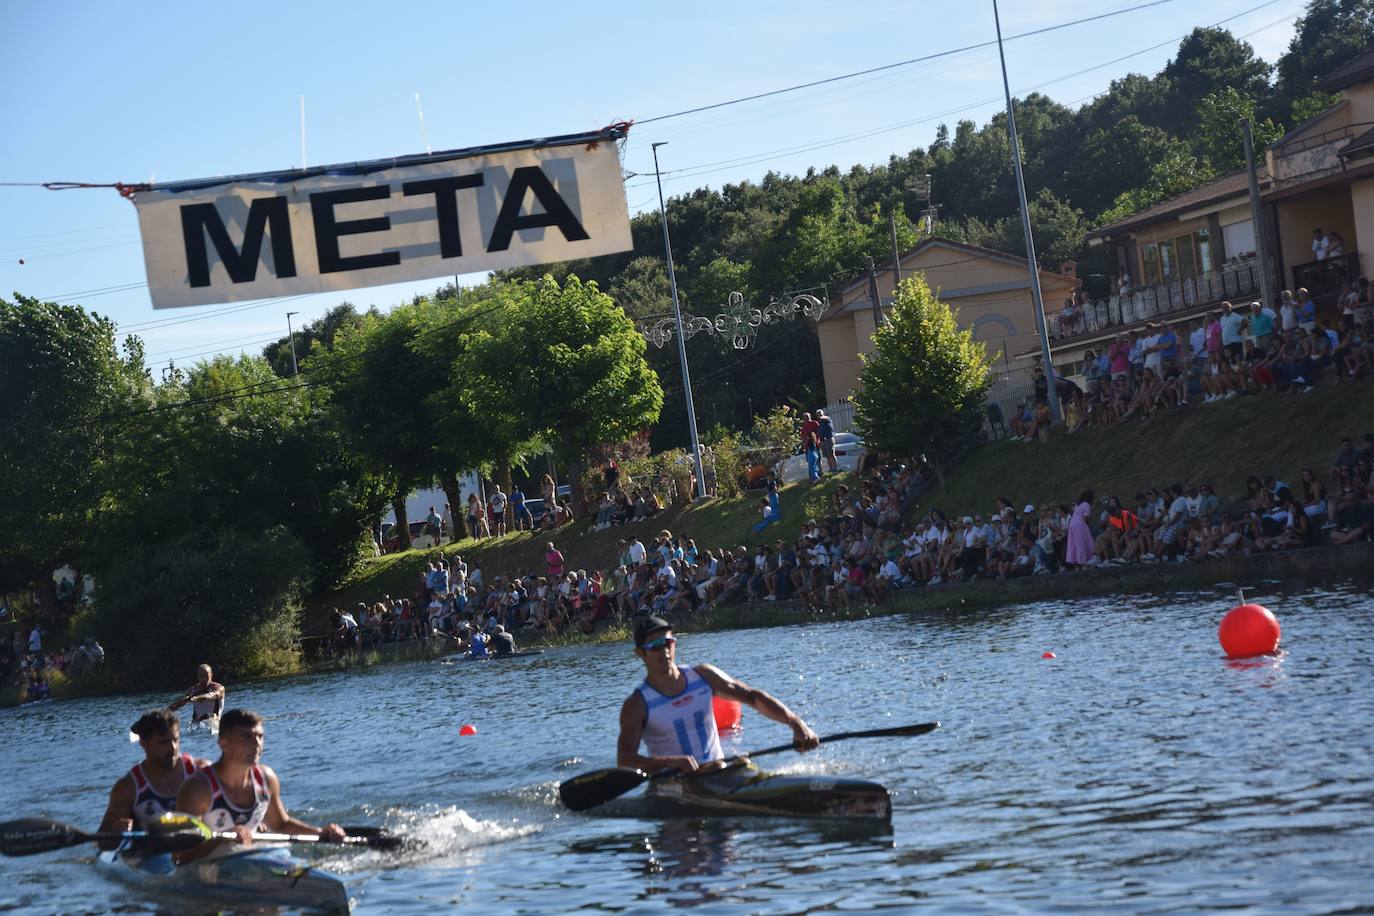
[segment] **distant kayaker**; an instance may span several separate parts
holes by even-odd
[[[196,684],[192,685],[183,695],[166,708],[170,711],[176,711],[189,702],[192,706],[192,724],[217,717],[223,709],[226,692],[224,686],[213,680],[213,674],[210,664],[201,664],[197,670],[198,678]]]
[[[801,752],[817,748],[820,740],[805,722],[771,694],[735,679],[711,665],[677,666],[675,655],[675,638],[670,624],[662,618],[650,616],[635,625],[635,653],[645,663],[646,679],[622,705],[616,765],[644,770],[651,773],[673,768],[688,774],[709,767],[724,758],[715,722],[712,699],[716,695],[748,705],[764,716],[792,728],[795,747]],[[641,741],[647,746],[648,756],[639,754]]]
[[[517,651],[516,645],[511,633],[507,632],[503,625],[497,624],[489,638],[489,648],[493,655],[514,655]]]
[[[162,709],[145,713],[130,729],[137,737],[145,755],[144,759],[116,782],[111,790],[106,811],[99,828],[100,833],[126,832],[135,828],[146,829],[162,815],[175,810],[178,793],[183,783],[201,768],[210,765],[208,760],[194,758],[180,751],[179,719],[171,711]],[[118,841],[102,842],[103,848],[114,848]]]
[[[488,643],[491,638],[480,630],[475,630],[472,634],[470,642],[469,652],[471,656],[477,658],[484,658],[488,656]]]
[[[272,768],[260,762],[264,739],[263,719],[258,714],[244,709],[231,709],[221,717],[218,741],[221,751],[220,758],[184,782],[176,798],[176,810],[200,819],[216,832],[236,832],[240,844],[252,845],[252,833],[262,827],[273,832],[316,835],[327,842],[341,842],[347,834],[338,824],[331,823],[320,829],[290,816],[282,799],[279,778]],[[182,861],[203,857],[213,849],[207,844],[182,855]]]

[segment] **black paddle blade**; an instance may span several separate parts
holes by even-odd
[[[608,768],[582,774],[560,784],[559,795],[564,806],[573,811],[584,811],[613,800],[649,780],[648,774],[634,768]]]
[[[30,817],[0,823],[0,852],[7,856],[27,856],[70,847],[89,841],[92,837],[77,828],[47,819]]]
[[[394,850],[404,848],[418,848],[426,845],[423,840],[415,837],[399,836],[390,833],[383,827],[374,826],[344,825],[343,829],[350,839],[357,838],[364,841],[361,845],[383,850]]]

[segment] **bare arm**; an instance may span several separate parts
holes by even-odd
[[[208,781],[200,774],[184,780],[179,790],[176,803],[177,811],[202,820],[208,814],[212,800],[212,795]],[[218,841],[212,840],[198,847],[176,854],[175,858],[178,863],[192,861],[203,857],[210,852]]]
[[[288,813],[281,796],[279,780],[273,768],[261,764],[261,769],[266,779],[271,797],[263,823],[273,831],[292,834],[318,835],[323,840],[336,842],[342,840],[345,835],[343,829],[336,824],[331,823],[322,828],[313,826],[293,817]]]
[[[110,793],[106,811],[99,827],[100,833],[125,832],[133,828],[132,810],[136,794],[132,778],[127,774],[115,783]],[[117,840],[101,840],[99,846],[103,849],[115,849],[119,844]]]
[[[675,769],[687,773],[695,772],[698,768],[696,760],[691,756],[645,756],[638,753],[647,719],[647,709],[640,694],[636,692],[629,697],[622,706],[620,717],[620,732],[617,744],[617,765],[653,773],[667,769]]]
[[[804,721],[779,700],[763,690],[751,687],[743,682],[735,679],[711,665],[702,664],[695,667],[696,672],[705,679],[717,695],[746,704],[768,718],[786,725],[793,730],[794,744],[799,751],[815,749],[819,744],[819,738]]]

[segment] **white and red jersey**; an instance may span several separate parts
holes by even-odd
[[[131,814],[139,829],[146,830],[164,814],[175,811],[177,791],[167,796],[158,791],[144,771],[143,762],[132,767],[129,774],[134,783],[136,793]],[[198,771],[193,758],[188,754],[181,754],[182,781],[194,775]]]
[[[202,771],[210,786],[212,793],[211,804],[203,820],[214,832],[228,832],[239,826],[244,826],[253,832],[263,823],[271,796],[267,781],[259,765],[254,765],[250,770],[255,802],[250,808],[240,808],[227,798],[212,766]]]

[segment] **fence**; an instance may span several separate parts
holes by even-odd
[[[824,411],[830,418],[835,432],[853,432],[854,406],[853,401],[843,401],[828,405]]]
[[[991,375],[987,395],[983,427],[988,439],[998,438],[1005,434],[991,421],[995,414],[992,409],[994,405],[1000,413],[1001,422],[1008,423],[1013,415],[1018,404],[1033,398],[1034,384],[1033,365],[1013,368],[994,369]]]
[[[1189,310],[1226,299],[1257,297],[1261,290],[1258,259],[1247,259],[1225,268],[1155,286],[1138,288],[1123,296],[1115,294],[1104,300],[1085,303],[1081,311],[1066,313],[1062,310],[1048,316],[1052,338],[1063,340]]]

